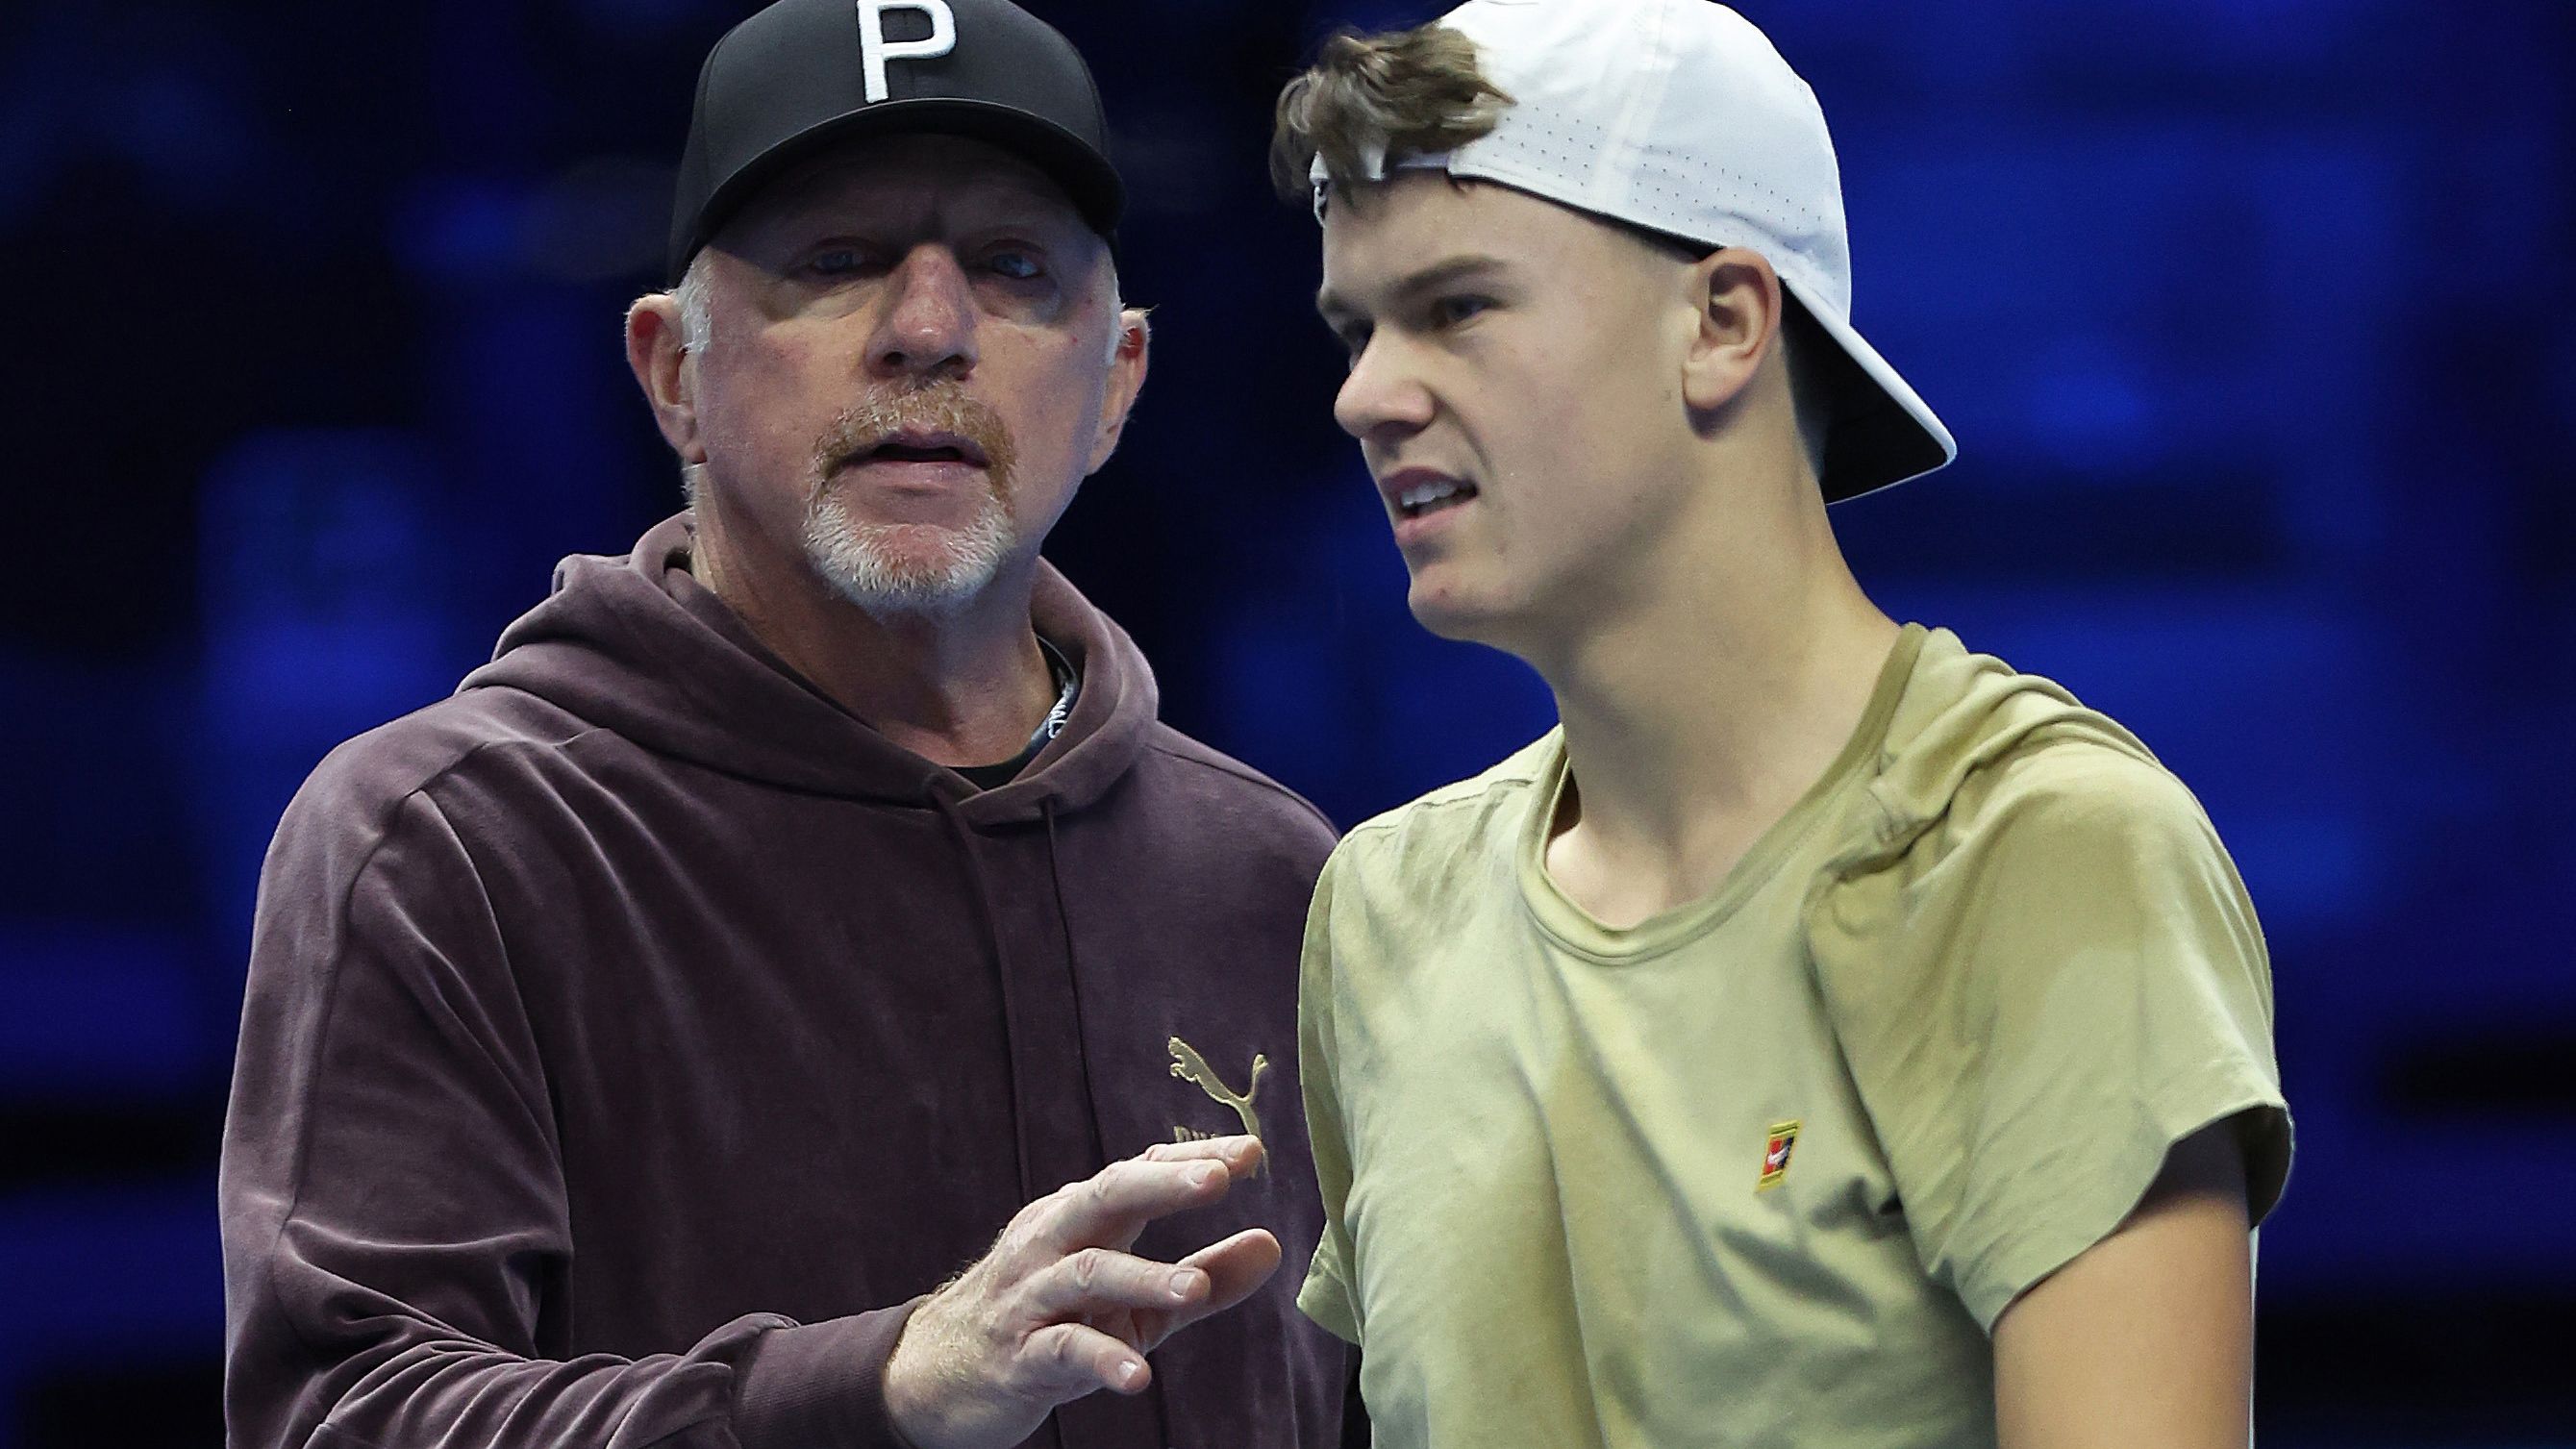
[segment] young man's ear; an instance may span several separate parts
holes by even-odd
[[[1123,309],[1118,320],[1100,426],[1086,469],[1086,477],[1105,464],[1117,446],[1148,372],[1150,345],[1149,309],[1131,307]]]
[[[630,368],[655,415],[656,424],[684,467],[706,462],[706,451],[700,439],[694,400],[694,377],[677,299],[669,293],[656,293],[639,298],[626,314],[626,348]]]
[[[1783,318],[1783,294],[1778,277],[1766,259],[1747,249],[1730,247],[1715,251],[1693,264],[1690,285],[1698,310],[1697,329],[1684,360],[1684,396],[1694,412],[1715,412],[1734,402],[1749,386],[1775,343]]]

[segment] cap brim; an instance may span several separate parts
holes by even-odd
[[[1936,471],[1957,458],[1955,438],[1924,401],[1838,311],[1819,305],[1798,284],[1782,279],[1795,301],[1841,351],[1825,375],[1833,398],[1832,420],[1826,437],[1821,482],[1827,503],[1839,502]]]
[[[1123,208],[1123,184],[1108,161],[1065,127],[1027,111],[993,102],[941,96],[881,103],[819,123],[774,146],[723,182],[700,210],[696,231],[670,257],[671,284],[676,285],[690,262],[760,190],[792,168],[833,147],[861,140],[901,134],[944,134],[984,140],[1026,159],[1060,185],[1088,224],[1112,245]]]

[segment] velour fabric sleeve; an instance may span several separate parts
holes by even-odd
[[[1336,1095],[1332,1014],[1335,985],[1330,940],[1333,881],[1342,857],[1338,849],[1321,873],[1310,907],[1302,952],[1298,1011],[1301,1084],[1311,1146],[1325,1218],[1323,1231],[1296,1300],[1305,1316],[1354,1346],[1362,1342],[1362,1329],[1352,1277],[1352,1249],[1344,1212],[1353,1177],[1348,1138]]]
[[[284,821],[264,872],[219,1188],[227,1303],[226,1415],[232,1449],[317,1445],[457,1449],[473,1446],[705,1446],[709,1449],[895,1445],[881,1400],[882,1371],[910,1304],[809,1325],[755,1313],[652,1357],[547,1357],[539,1342],[564,1333],[548,1287],[565,1273],[573,1246],[544,1069],[490,909],[463,844],[426,796],[416,791],[365,815],[319,775]]]
[[[2013,1298],[2118,1228],[2138,1204],[2176,1142],[2204,1126],[2231,1120],[2245,1149],[2250,1217],[2258,1223],[2278,1198],[2289,1166],[2290,1126],[2271,1045],[2273,1008],[2266,952],[2250,902],[2214,830],[2184,786],[2152,762],[2108,747],[2065,743],[2008,759],[1965,784],[1945,811],[1916,818],[1875,799],[1876,820],[1832,867],[1808,906],[1809,942],[1821,992],[1890,1170],[1920,1261],[1989,1329]]]

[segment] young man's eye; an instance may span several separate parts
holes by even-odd
[[[1431,307],[1433,321],[1440,326],[1450,326],[1467,321],[1486,310],[1492,305],[1489,298],[1463,294],[1438,298]]]
[[[1338,330],[1336,336],[1346,350],[1350,365],[1355,366],[1371,340],[1372,329],[1364,325],[1352,325]]]

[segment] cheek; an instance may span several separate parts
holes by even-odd
[[[738,342],[711,355],[701,380],[701,425],[711,452],[731,453],[765,474],[785,469],[800,477],[817,442],[845,410],[860,399],[859,385],[846,366],[828,364],[821,349],[801,346],[790,340],[766,338]]]
[[[769,338],[732,342],[709,353],[701,364],[701,396],[706,406],[736,421],[738,426],[760,424],[791,410],[803,394],[812,390],[810,365],[799,349],[779,345]]]
[[[1460,393],[1472,400],[1457,409],[1472,438],[1477,464],[1499,483],[1506,507],[1535,510],[1543,519],[1560,509],[1580,509],[1601,485],[1603,472],[1624,472],[1644,441],[1650,414],[1635,399],[1635,380],[1562,355],[1495,356],[1460,379]]]
[[[1482,408],[1476,448],[1501,485],[1497,492],[1508,545],[1525,566],[1551,572],[1557,563],[1575,567],[1619,539],[1662,526],[1671,487],[1690,465],[1680,445],[1687,435],[1677,391],[1634,352],[1601,351],[1585,357],[1552,357],[1507,390],[1495,390]]]
[[[987,350],[983,393],[994,401],[1009,421],[1024,464],[1032,466],[1045,459],[1051,468],[1069,467],[1075,472],[1088,454],[1101,413],[1105,388],[1104,344],[1096,350],[1086,335],[1046,337],[1043,345],[1016,349],[1007,361]]]
[[[1661,472],[1679,463],[1671,452],[1688,429],[1675,373],[1661,363],[1650,341],[1630,346],[1600,346],[1564,357],[1559,365],[1562,382],[1553,405],[1558,426],[1566,437],[1579,440],[1593,472],[1605,482],[1630,480],[1638,471]],[[1604,328],[1605,339],[1619,334]]]

